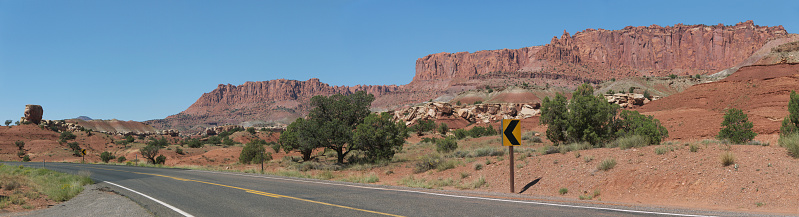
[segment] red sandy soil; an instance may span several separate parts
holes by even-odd
[[[777,144],[778,132],[781,121],[787,114],[787,106],[789,91],[799,89],[799,65],[746,66],[732,76],[718,82],[701,84],[636,109],[642,113],[655,116],[668,128],[670,137],[666,141],[667,145],[621,150],[617,148],[603,148],[558,154],[542,155],[532,150],[551,143],[532,143],[524,140],[516,159],[516,191],[535,178],[542,177],[541,181],[523,194],[574,202],[581,195],[590,195],[597,190],[601,193],[590,203],[604,203],[664,206],[763,213],[799,214],[799,160],[789,156],[786,150]],[[450,178],[461,183],[467,183],[483,175],[488,185],[472,191],[509,192],[509,157],[445,158],[462,162],[457,168],[441,171],[433,170],[417,174],[412,173],[417,158],[435,151],[432,145],[418,144],[422,138],[437,137],[441,135],[426,135],[420,138],[413,134],[402,152],[395,157],[403,159],[389,165],[363,169],[348,169],[333,172],[335,181],[356,174],[375,174],[380,178],[376,184],[397,185],[400,179],[410,176],[420,179],[433,180]],[[65,145],[57,143],[58,134],[35,126],[0,127],[0,160],[18,160],[13,141],[24,140],[34,161],[80,161],[79,157],[72,156]],[[246,165],[236,164],[242,146],[224,147],[207,145],[203,148],[183,148],[185,155],[175,154],[176,145],[172,145],[161,151],[167,158],[167,165],[200,166],[241,171],[259,169],[261,165]],[[771,144],[767,146],[743,145],[726,145],[702,140],[714,138],[720,128],[724,108],[742,108],[755,125],[756,139]],[[89,136],[79,131],[77,141],[91,150],[86,159],[90,162],[99,162],[99,152],[110,151],[131,160],[138,156],[139,141],[128,149],[110,143],[111,138],[101,134]],[[501,147],[497,136],[460,140],[459,150],[471,150],[482,147]],[[300,156],[295,153],[273,153],[273,160],[267,164],[267,171],[287,170],[280,161],[285,156]],[[538,116],[522,120],[522,132],[545,132],[546,126],[538,125]],[[735,156],[735,165],[722,166],[719,156],[728,151]],[[605,159],[614,159],[618,165],[607,171],[598,170],[597,165]],[[255,137],[245,132],[239,132],[230,138],[244,143]],[[258,132],[257,137],[275,142],[279,134]],[[656,148],[674,149],[660,155],[655,153]],[[700,147],[697,152],[690,152],[688,144]],[[564,196],[557,192],[563,187],[569,190]],[[323,157],[321,161],[329,163],[333,158]],[[475,164],[483,164],[482,170],[475,170]],[[318,174],[324,171],[310,170],[308,174]],[[442,188],[456,190],[450,185]],[[446,123],[461,127],[459,123]],[[469,130],[475,124],[464,127]]]

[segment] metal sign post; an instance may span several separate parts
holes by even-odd
[[[508,146],[509,150],[509,156],[510,164],[509,162],[510,188],[510,192],[513,193],[515,192],[514,179],[515,176],[514,171],[514,159],[513,146],[520,146],[520,128],[518,119],[502,119],[502,126],[501,130],[502,134],[502,141],[504,146]]]

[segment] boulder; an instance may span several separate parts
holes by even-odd
[[[38,125],[41,121],[42,119],[43,111],[42,106],[38,105],[32,105],[28,104],[30,105],[26,105],[24,112],[24,116],[23,119],[22,117],[20,122],[31,122]]]

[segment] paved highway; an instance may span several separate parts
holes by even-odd
[[[500,197],[516,197],[512,194],[473,196],[433,190],[371,185],[362,185],[339,182],[312,180],[253,174],[244,174],[193,170],[107,165],[61,163],[46,163],[47,169],[76,174],[80,171],[89,171],[95,181],[131,198],[158,216],[656,216],[747,215],[739,213],[723,213],[703,211],[601,206],[515,199],[501,199]],[[10,165],[22,165],[42,168],[42,163],[1,162]]]

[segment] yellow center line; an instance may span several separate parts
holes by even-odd
[[[275,198],[284,198],[297,200],[312,203],[348,209],[376,214],[389,216],[402,217],[401,215],[392,214],[369,210],[362,209],[341,205],[334,204],[323,202],[300,198],[282,195],[265,192],[249,189],[238,187],[215,183],[196,180],[187,179],[169,176],[164,175],[147,173],[128,171],[121,170],[92,167],[92,168],[104,170],[123,172],[138,174],[143,175],[148,175],[166,178],[170,178],[179,181],[194,182],[211,185],[235,189],[242,190],[248,193],[264,196]]]

